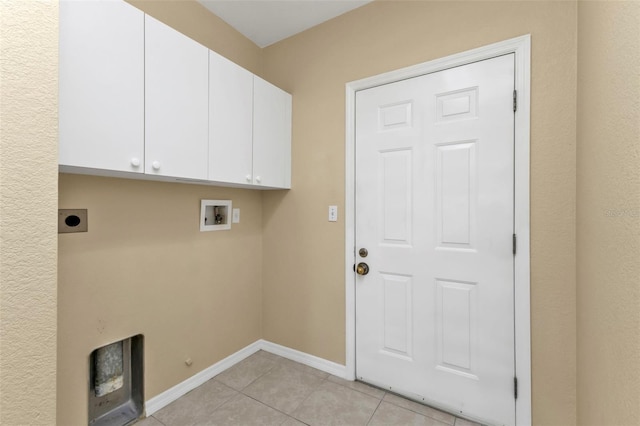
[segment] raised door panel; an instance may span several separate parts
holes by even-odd
[[[291,188],[291,114],[292,100],[291,95],[258,77],[254,75],[254,106],[253,129],[253,182],[257,185],[275,188]]]
[[[253,86],[253,74],[218,54],[209,50],[209,180],[229,183],[248,184],[252,183],[252,152]]]
[[[60,1],[59,54],[59,163],[63,172],[67,166],[142,173],[144,161],[144,13],[123,1]]]
[[[204,180],[208,178],[208,49],[150,16],[145,17],[145,174]]]

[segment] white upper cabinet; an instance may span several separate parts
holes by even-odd
[[[252,128],[253,106],[253,74],[243,68],[212,51],[209,51],[209,180],[239,184],[252,184],[252,141],[253,133]]]
[[[253,180],[254,184],[266,187],[279,188],[291,188],[291,117],[292,99],[291,95],[258,77],[254,75],[253,137]]]
[[[166,25],[147,15],[145,21],[145,174],[207,180],[208,170],[208,49]]]
[[[66,166],[142,173],[144,169],[144,13],[125,2],[105,1],[60,1],[59,54],[59,163],[64,171]]]
[[[291,148],[291,95],[263,80],[214,52],[210,51],[209,120],[209,180],[269,188],[290,188]]]
[[[179,180],[262,189],[285,189],[291,187],[291,95],[139,10],[125,1],[113,0],[60,0],[59,93],[59,162],[61,171],[111,176],[135,176],[144,179],[172,181]]]

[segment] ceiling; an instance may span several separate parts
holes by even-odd
[[[197,0],[204,6],[244,35],[260,47],[265,47],[368,3],[373,0]]]

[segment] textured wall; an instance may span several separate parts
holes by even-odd
[[[265,193],[263,208],[264,221],[263,326],[265,339],[341,363],[345,361],[344,254],[344,161],[345,83],[528,33],[532,33],[531,199],[531,295],[532,319],[533,417],[536,425],[570,425],[576,422],[575,371],[575,201],[576,65],[577,11],[575,2],[424,2],[380,1],[365,6],[265,49],[265,76],[293,94],[293,189],[287,193]],[[326,222],[326,208],[336,203],[340,210],[339,223]]]
[[[54,425],[56,416],[56,324],[57,140],[57,44],[58,6],[56,1],[36,2],[17,0],[3,0],[0,4],[0,98],[0,403],[0,425],[34,424]]]
[[[89,233],[59,236],[58,425],[87,424],[86,388],[89,355],[95,348],[138,333],[145,334],[145,400],[151,398],[262,337],[261,318],[262,192],[206,186],[126,180],[62,174],[60,178],[60,208],[88,208]],[[261,61],[260,50],[248,40],[194,1],[130,1],[138,8],[257,73]],[[231,199],[234,207],[241,208],[241,223],[233,225],[231,231],[199,232],[200,199]],[[184,362],[188,356],[194,364],[188,368]]]
[[[577,219],[578,289],[578,422],[582,425],[640,425],[640,2],[601,2],[579,1],[578,98],[578,141],[577,158],[578,176]]]

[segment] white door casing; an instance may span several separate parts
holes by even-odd
[[[383,271],[376,283],[380,290],[386,290],[388,306],[397,306],[394,315],[400,312],[404,315],[387,318],[387,333],[380,333],[375,339],[387,339],[387,358],[394,359],[397,364],[428,352],[430,348],[424,343],[431,339],[439,349],[429,355],[435,363],[435,369],[423,373],[457,376],[460,382],[474,380],[474,354],[467,356],[474,346],[474,339],[494,338],[496,333],[488,333],[480,328],[467,327],[462,338],[446,331],[456,329],[460,315],[448,315],[446,307],[465,307],[464,311],[470,316],[463,321],[469,325],[470,318],[478,314],[478,306],[484,309],[482,297],[485,292],[478,292],[479,277],[465,276],[457,269],[448,267],[458,262],[455,257],[473,258],[473,251],[482,252],[482,238],[487,239],[489,245],[493,250],[495,243],[493,233],[487,233],[482,237],[483,229],[473,229],[473,221],[467,221],[469,227],[448,225],[463,222],[475,214],[482,215],[481,209],[473,209],[472,203],[461,209],[456,205],[461,199],[451,198],[448,205],[446,194],[456,189],[465,189],[465,182],[472,185],[473,180],[459,178],[461,174],[446,172],[454,170],[451,166],[467,164],[475,155],[477,160],[491,161],[483,141],[479,142],[469,135],[454,135],[450,134],[433,146],[431,170],[426,173],[435,176],[440,172],[439,185],[433,188],[431,202],[438,201],[445,211],[448,224],[442,221],[442,217],[432,216],[422,224],[410,220],[412,211],[419,208],[417,198],[404,198],[401,189],[408,184],[418,187],[421,183],[408,178],[415,162],[407,160],[409,155],[416,157],[427,155],[419,150],[403,151],[401,137],[399,146],[387,146],[380,158],[383,166],[396,171],[396,175],[405,177],[389,183],[396,186],[387,192],[388,202],[366,207],[386,214],[410,219],[394,221],[388,225],[386,231],[388,239],[385,249],[418,246],[420,241],[402,242],[402,235],[412,238],[406,225],[412,224],[417,232],[422,225],[424,232],[433,231],[431,238],[439,242],[439,247],[431,252],[431,266],[437,266],[430,292],[421,295],[414,276],[410,273],[397,273],[388,265],[375,266],[371,264],[381,262],[377,251],[369,247],[371,254],[366,260],[372,267],[371,275]],[[513,341],[514,327],[512,314],[510,327],[505,327],[497,334],[505,341],[511,333],[511,360],[502,359],[498,364],[508,364],[507,369],[515,369],[519,380],[519,396],[516,402],[516,424],[529,424],[531,420],[530,395],[529,287],[529,244],[528,183],[529,63],[529,35],[472,51],[380,76],[348,84],[347,91],[347,196],[346,204],[347,230],[347,259],[349,270],[346,275],[347,293],[347,378],[355,378],[355,279],[350,266],[362,260],[354,252],[354,233],[355,229],[354,196],[356,185],[354,181],[354,136],[355,91],[431,73],[510,53],[515,60],[515,86],[518,91],[519,107],[515,117],[515,152],[505,154],[515,159],[515,184],[503,185],[506,190],[502,196],[513,200],[515,195],[514,223],[501,227],[499,239],[505,240],[499,250],[511,252],[511,233],[514,229],[518,237],[518,253],[515,257],[515,293],[502,296],[513,312],[515,302],[515,362],[513,352]],[[405,126],[404,136],[411,138],[410,133],[420,134],[423,130],[413,126],[411,131],[406,124],[409,110],[416,114],[420,108],[432,108],[434,115],[440,114],[440,120],[444,122],[462,117],[450,115],[466,103],[472,107],[478,92],[487,95],[480,86],[463,86],[441,90],[436,101],[425,104],[405,101],[411,98],[406,96],[385,103],[377,110],[375,120],[382,114],[388,128],[381,130],[402,132],[401,128]],[[448,388],[431,395],[429,389],[424,388],[410,396],[420,400],[423,396],[431,402],[450,409],[459,409],[446,402],[447,394],[450,399],[458,396],[460,385],[455,383]],[[411,333],[415,333],[416,321],[426,321],[437,322],[431,328],[429,339],[424,340],[403,338]],[[407,294],[419,298],[428,295],[441,301],[425,308],[415,309]],[[513,420],[500,420],[488,414],[477,413],[471,406],[465,406],[462,413],[498,423],[513,423]],[[396,380],[404,375],[398,383],[409,383],[415,376],[415,372],[408,370],[402,373],[401,369],[382,380]],[[503,278],[513,274],[503,261],[498,263]],[[385,320],[372,317],[366,321],[375,322],[378,329],[385,330]],[[512,377],[509,385],[501,384],[503,390],[513,398],[513,381]],[[499,324],[502,320],[489,312],[485,323],[489,325],[493,321]],[[479,261],[480,270],[495,258],[490,257]],[[380,291],[374,298],[378,306],[384,298],[384,291]],[[395,254],[397,261],[406,263],[406,255]],[[465,351],[454,350],[457,346],[467,341]],[[358,367],[358,374],[367,370],[366,362]],[[387,252],[383,257],[386,261],[395,256]],[[438,227],[428,230],[428,223],[437,223]],[[515,187],[515,193],[507,194],[509,186]],[[497,222],[509,222],[508,218],[498,218]],[[409,321],[408,313],[419,316]],[[426,209],[425,215],[433,214],[433,209]],[[434,134],[433,127],[425,133]],[[485,184],[489,175],[480,180]],[[467,173],[479,173],[471,170],[467,167]],[[479,207],[486,201],[483,195]],[[376,384],[382,385],[386,384],[373,379]],[[489,342],[484,351],[495,343]],[[404,81],[400,86],[413,84]],[[359,334],[358,341],[359,351],[361,343]],[[494,183],[500,185],[500,177]],[[458,278],[446,278],[452,274]],[[359,125],[363,118],[358,116]],[[475,113],[471,109],[466,114]],[[466,190],[474,190],[467,185]],[[440,399],[444,394],[445,402]]]
[[[356,374],[359,379],[442,406],[453,412],[497,424],[515,424],[513,301],[513,123],[514,57],[510,54],[358,92],[356,98],[356,249],[367,248],[368,256],[357,255],[357,262],[367,262],[369,274],[356,277]]]

